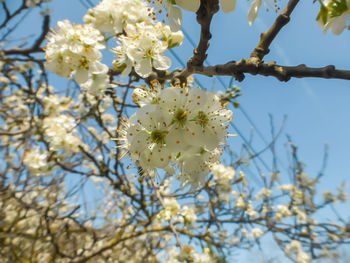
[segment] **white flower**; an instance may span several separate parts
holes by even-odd
[[[243,196],[239,196],[235,201],[236,205],[236,207],[240,209],[244,209],[246,206],[245,200],[244,200]]]
[[[220,151],[217,149],[213,151],[207,151],[200,147],[190,147],[184,150],[180,155],[177,161],[180,171],[180,173],[177,178],[185,184],[191,184],[192,188],[196,188],[199,186],[204,184],[206,178],[210,171],[210,165],[218,161],[220,156]]]
[[[319,26],[324,28],[324,34],[330,28],[334,34],[338,35],[342,33],[345,28],[349,25],[350,13],[350,0],[343,1],[337,0],[325,0],[322,5],[320,12],[317,18]]]
[[[172,31],[177,31],[181,28],[182,22],[182,16],[181,9],[175,6],[174,5],[174,1],[170,0],[155,0],[155,4],[160,8],[162,8],[166,2],[168,18],[168,23]],[[200,5],[200,0],[176,0],[176,4],[182,8],[188,11],[195,12],[199,9]]]
[[[302,250],[302,246],[300,242],[296,240],[292,240],[290,244],[286,247],[287,252],[291,252],[295,254],[296,256],[295,261],[298,263],[309,263],[310,261],[310,257],[307,253]]]
[[[260,228],[254,228],[250,231],[252,232],[250,233],[253,238],[256,239],[262,236],[264,233]]]
[[[26,5],[30,7],[34,7],[40,3],[49,2],[52,0],[26,0],[25,3],[26,1]]]
[[[123,126],[119,133],[121,135],[119,147],[128,151],[132,160],[139,163],[142,168],[146,170],[160,168],[164,169],[172,175],[177,167],[180,173],[178,179],[185,184],[190,184],[194,189],[204,183],[212,165],[218,162],[222,151],[219,146],[226,135],[226,124],[231,118],[232,112],[227,110],[220,104],[216,95],[210,92],[205,92],[198,88],[189,88],[172,87],[162,89],[157,81],[149,90],[144,87],[134,89],[133,99],[141,108],[137,110]],[[235,176],[234,170],[229,169],[221,175],[222,187],[226,187],[228,181]],[[228,194],[231,189],[225,190]]]
[[[75,153],[79,151],[79,145],[83,146],[82,143],[75,130],[76,124],[74,118],[66,114],[64,114],[57,116],[50,116],[44,119],[43,124],[43,128],[46,136],[48,136],[50,144],[52,150],[58,151],[59,150],[63,150],[66,154],[71,155],[69,154]]]
[[[182,206],[181,212],[180,212],[184,219],[184,223],[185,225],[189,225],[194,226],[197,218],[195,211],[195,209],[193,207],[185,206],[183,208]]]
[[[128,142],[130,145],[129,152],[133,161],[139,161],[140,166],[145,169],[160,168],[165,168],[172,158],[171,152],[165,147],[165,138],[167,131],[167,124],[161,114],[156,108],[157,107],[141,108],[133,118],[138,123],[128,127],[127,134]]]
[[[29,151],[25,153],[24,159],[24,163],[27,167],[30,173],[34,175],[39,175],[37,174],[46,175],[49,170],[48,158],[49,156],[47,152],[46,151],[42,152],[40,152],[39,148],[35,148],[35,149]]]
[[[224,201],[229,202],[230,198],[230,193],[232,189],[232,184],[231,180],[234,180],[235,176],[235,170],[231,167],[227,167],[221,164],[214,164],[210,167],[214,176],[215,181],[217,184],[218,191],[219,195],[219,199]]]
[[[164,206],[162,211],[158,214],[158,218],[160,219],[164,219],[165,221],[169,221],[180,212],[180,206],[177,201],[176,198],[165,198],[163,204]]]
[[[222,9],[224,13],[228,13],[232,11],[234,11],[236,4],[236,0],[221,0],[220,3]]]
[[[94,95],[100,94],[104,92],[109,85],[109,75],[107,74],[92,74],[90,78],[85,82],[81,84],[81,88],[82,87],[88,91],[90,93]]]
[[[135,25],[127,25],[126,30],[127,35],[119,36],[120,46],[115,49],[115,53],[117,54],[117,58],[114,62],[115,67],[122,69],[122,76],[127,76],[131,71],[133,66],[138,75],[144,78],[148,77],[152,72],[152,67],[159,70],[167,70],[171,64],[171,60],[163,55],[168,48],[168,42],[163,40],[163,26],[159,23],[154,24],[142,22]]]
[[[133,100],[133,102],[141,107],[151,104],[157,104],[159,100],[159,96],[161,91],[161,88],[159,82],[152,82],[152,84],[149,88],[145,85],[138,88],[134,89],[132,96]]]
[[[57,26],[58,30],[53,33],[49,39],[45,52],[46,58],[47,60],[45,65],[48,70],[53,72],[62,77],[70,78],[75,72],[75,79],[78,83],[82,83],[86,82],[91,74],[104,74],[108,72],[108,67],[100,62],[102,55],[99,49],[105,48],[103,41],[104,39],[100,32],[89,25],[73,25],[67,20],[63,21],[59,21]]]
[[[272,191],[271,190],[267,188],[263,188],[263,189],[259,191],[259,192],[256,196],[255,198],[258,200],[261,199],[265,199],[271,196],[272,195]]]
[[[279,205],[278,204],[277,209],[275,216],[275,220],[277,221],[280,221],[282,218],[289,217],[293,214],[292,213],[288,207],[288,205]]]
[[[138,0],[128,1],[130,0],[102,0],[97,6],[93,8],[88,10],[88,13],[84,17],[84,21],[93,25],[97,29],[103,33],[108,33],[114,35],[122,33],[124,28],[129,24],[134,24],[145,21],[150,22],[152,21],[150,14],[153,10],[148,6],[146,1]]]
[[[207,150],[214,150],[227,134],[226,125],[230,120],[232,116],[232,112],[222,107],[217,96],[210,92],[205,92],[199,88],[194,88],[187,90],[179,88],[168,88],[161,93],[159,103],[163,111],[169,113],[172,117],[172,125],[168,135],[169,139],[168,142],[173,151],[180,151],[188,145],[204,147]]]
[[[248,13],[248,22],[251,27],[254,22],[257,16],[257,15],[262,3],[262,0],[254,0],[254,2],[252,4]]]

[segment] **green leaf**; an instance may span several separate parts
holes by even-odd
[[[321,5],[321,7],[316,19],[318,21],[320,19],[322,20],[323,24],[327,24],[326,23],[328,19],[328,8],[323,5]]]
[[[327,6],[329,10],[329,14],[331,18],[336,17],[341,15],[348,10],[347,3],[346,5],[346,0],[332,0]]]

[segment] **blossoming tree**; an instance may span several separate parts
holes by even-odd
[[[54,29],[50,31],[50,15],[46,8],[47,0],[21,0],[15,8],[12,1],[1,1],[0,29],[2,33],[0,56],[0,153],[3,161],[0,166],[0,262],[231,262],[230,254],[240,248],[244,249],[259,243],[265,236],[272,237],[288,258],[300,263],[331,256],[334,248],[350,242],[350,228],[346,221],[339,217],[337,222],[317,221],[317,211],[338,201],[346,202],[346,194],[342,186],[336,193],[324,192],[322,200],[316,194],[316,187],[323,175],[307,176],[297,153],[297,147],[290,141],[292,164],[292,179],[290,183],[282,183],[277,169],[268,176],[258,175],[264,183],[260,190],[244,174],[242,158],[231,155],[227,143],[228,129],[232,121],[232,104],[237,106],[238,88],[232,88],[216,93],[200,88],[194,80],[195,75],[214,76],[231,76],[241,83],[247,74],[272,76],[281,81],[311,77],[350,80],[350,71],[336,69],[333,65],[315,69],[305,66],[285,66],[263,60],[277,34],[289,21],[298,0],[284,1],[285,7],[280,11],[278,5],[276,19],[268,31],[261,34],[260,41],[248,58],[212,66],[204,66],[212,33],[211,23],[219,9],[226,14],[235,10],[236,0],[103,0],[89,9],[83,19],[86,24],[76,24],[67,20],[59,21]],[[166,52],[182,45],[182,10],[195,12],[201,29],[199,43],[183,68],[173,70]],[[316,3],[320,9],[317,20],[321,28],[339,35],[346,29],[350,10],[350,0],[327,0]],[[31,8],[43,8],[42,29],[33,43],[16,47],[7,47],[7,42],[17,26],[17,19]],[[51,86],[52,72],[74,83],[67,89]],[[254,0],[248,13],[248,22],[252,26],[264,1]],[[110,65],[105,64],[103,59],[108,56],[115,58]],[[259,154],[252,154],[249,159],[257,158]],[[229,155],[231,162],[222,162]],[[107,45],[113,45],[111,51],[106,50]]]

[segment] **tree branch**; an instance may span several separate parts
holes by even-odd
[[[211,66],[207,67],[195,67],[193,73],[205,75],[210,77],[215,75],[228,76],[234,76],[237,81],[243,81],[245,77],[243,73],[248,73],[254,75],[272,76],[276,77],[279,81],[288,81],[292,78],[302,78],[311,77],[331,79],[337,79],[350,80],[350,70],[337,70],[334,65],[329,65],[324,67],[316,68],[312,68],[308,67],[304,64],[296,66],[286,66],[276,65],[275,62],[266,63],[264,62],[257,64],[249,60],[241,60],[237,62],[232,61],[222,65]]]
[[[298,4],[299,0],[290,0],[285,8],[277,18],[271,27],[267,32],[262,33],[260,37],[260,41],[257,47],[252,52],[250,57],[258,59],[259,61],[262,60],[265,55],[269,53],[269,47],[272,42],[279,32],[290,20],[290,16],[294,9],[297,4]]]
[[[27,55],[31,53],[38,52],[43,52],[42,48],[40,48],[41,45],[49,31],[50,17],[49,15],[45,15],[44,18],[42,26],[42,33],[30,48],[13,48],[5,50],[4,49],[4,54],[7,55]]]
[[[201,0],[201,5],[197,12],[197,21],[201,26],[201,31],[200,40],[198,44],[197,48],[195,48],[193,52],[193,56],[187,61],[187,68],[180,72],[176,73],[176,79],[175,83],[177,84],[185,82],[187,77],[192,74],[193,67],[198,66],[202,66],[204,61],[207,57],[206,53],[209,47],[209,41],[212,37],[212,34],[210,32],[210,27],[212,19],[215,13],[218,12],[219,8],[218,0]]]

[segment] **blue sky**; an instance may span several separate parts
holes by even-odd
[[[244,110],[249,116],[267,141],[271,140],[269,114],[273,115],[277,131],[284,115],[288,116],[284,133],[278,141],[277,151],[281,161],[287,166],[285,146],[287,140],[285,134],[289,134],[299,149],[299,156],[307,165],[306,171],[312,176],[320,170],[322,163],[324,145],[327,143],[329,147],[329,156],[326,176],[323,180],[322,189],[334,190],[344,180],[349,182],[350,162],[350,102],[350,82],[341,80],[311,79],[293,79],[286,83],[281,82],[272,77],[254,76],[246,75],[246,79],[241,83],[233,83],[241,87],[243,96],[239,99]],[[349,50],[350,32],[346,30],[338,37],[329,32],[323,34],[315,19],[318,12],[319,4],[310,1],[301,1],[292,14],[290,23],[283,29],[274,41],[271,47],[271,52],[265,57],[265,61],[275,61],[279,64],[294,66],[300,64],[317,67],[333,64],[340,69],[350,69]],[[242,58],[248,58],[251,52],[258,43],[260,33],[267,30],[277,16],[271,9],[268,13],[262,7],[254,26],[248,27],[247,14],[251,1],[241,0],[237,4],[236,11],[228,14],[223,14],[221,10],[214,18],[212,26],[213,38],[210,42],[208,61],[212,64],[222,64],[232,60],[238,60]],[[52,10],[53,18],[51,22],[52,27],[60,20],[68,19],[77,23],[82,23],[82,18],[87,9],[77,0],[55,0],[49,5]],[[197,44],[199,37],[199,27],[196,22],[194,13],[184,12],[184,28]],[[18,34],[26,34],[40,24],[39,10],[35,10],[27,17],[27,22],[19,29]],[[251,125],[240,110],[235,110],[234,124],[248,137],[251,130]],[[185,62],[191,55],[193,49],[189,41],[185,39],[183,46],[174,50]],[[223,88],[217,79],[212,79],[205,77],[198,77],[202,84],[208,88],[215,84],[216,89]],[[265,144],[255,131],[253,147],[258,151],[264,148]],[[241,137],[232,137],[229,142],[232,148],[239,151],[242,141]],[[271,166],[271,154],[267,153],[263,156],[265,161]],[[222,77],[222,81],[227,85],[231,82],[229,77]],[[343,209],[344,218],[350,219],[350,213]],[[179,67],[178,63],[173,59],[174,68]],[[57,84],[63,83],[61,79],[56,78]],[[99,1],[90,0],[95,4]],[[281,6],[287,2],[283,0]]]

